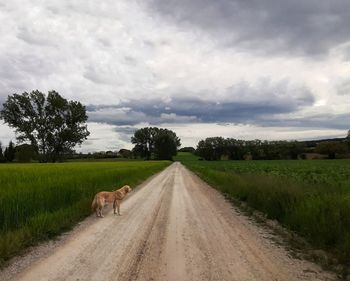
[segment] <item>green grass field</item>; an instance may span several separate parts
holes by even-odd
[[[314,160],[308,161],[304,160],[248,161],[199,161],[197,157],[190,154],[180,153],[176,159],[195,172],[203,179],[222,192],[247,204],[254,209],[264,212],[271,219],[275,219],[291,230],[296,232],[307,239],[314,247],[324,249],[335,254],[343,262],[348,262],[350,254],[350,160]]]
[[[133,186],[140,183],[150,176],[162,170],[172,162],[166,161],[125,161],[121,162],[98,162],[76,163],[42,164],[0,164],[0,266],[11,257],[19,253],[28,246],[35,245],[38,241],[48,239],[70,228],[77,222],[91,213],[91,203],[95,193],[104,190],[109,191],[126,184]]]

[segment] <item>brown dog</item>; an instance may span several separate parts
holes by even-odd
[[[103,207],[109,203],[113,203],[114,214],[117,214],[116,211],[116,207],[119,215],[120,215],[120,204],[122,200],[123,200],[127,193],[131,192],[131,187],[127,185],[126,185],[121,188],[115,191],[111,192],[107,192],[103,191],[96,194],[93,201],[91,206],[93,211],[95,211],[97,216],[103,217],[102,212]]]

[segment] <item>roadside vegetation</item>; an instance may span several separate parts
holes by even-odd
[[[140,183],[150,176],[162,170],[172,162],[166,161],[126,161],[122,162],[69,163],[51,164],[0,164],[0,268],[4,262],[24,249],[35,244],[39,241],[51,238],[70,228],[81,219],[91,214],[90,206],[95,193],[102,190],[110,191],[125,184],[133,186]]]
[[[340,158],[350,158],[350,130],[345,138],[328,139],[309,141],[271,141],[255,139],[256,140],[241,140],[232,138],[212,137],[199,141],[195,154],[206,160],[214,161],[219,160],[279,160],[302,159],[323,159],[327,158],[331,159]]]
[[[207,182],[228,196],[237,199],[251,207],[266,214],[268,218],[276,220],[286,227],[307,239],[310,244],[317,249],[323,249],[334,254],[341,263],[348,263],[350,256],[350,160],[320,160],[304,161],[300,160],[258,161],[199,161],[197,157],[189,153],[179,153],[177,159]]]

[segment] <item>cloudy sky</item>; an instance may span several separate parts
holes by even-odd
[[[81,101],[88,109],[90,137],[81,147],[79,151],[116,150],[122,148],[131,148],[130,137],[136,129],[146,126],[165,127],[174,130],[181,139],[183,146],[195,146],[200,139],[210,136],[220,136],[247,139],[304,139],[328,137],[344,137],[350,125],[350,0],[159,0],[106,0],[102,1],[86,0],[30,0],[0,1],[0,105],[11,94],[38,89],[44,92],[54,89],[67,98]],[[0,121],[0,139],[4,144],[15,137],[13,131]]]

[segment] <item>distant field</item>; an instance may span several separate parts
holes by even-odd
[[[79,159],[69,159],[65,161],[68,162],[125,162],[140,161],[140,159],[136,159],[122,158],[87,158],[83,158]]]
[[[197,157],[190,154],[180,153],[177,159],[209,183],[224,193],[246,203],[250,206],[267,214],[269,218],[277,220],[287,227],[305,237],[314,247],[328,250],[334,253],[345,262],[350,258],[350,160],[292,160],[260,161],[199,161]]]
[[[184,153],[180,153],[177,157],[177,161],[185,161],[192,166],[203,166],[220,171],[233,172],[242,174],[245,173],[249,173],[271,175],[286,177],[301,182],[334,185],[341,185],[349,183],[350,177],[350,159],[342,160],[267,160],[245,161],[198,161],[198,157],[191,154]]]
[[[0,164],[0,267],[3,262],[27,247],[35,244],[40,240],[52,237],[69,228],[84,217],[91,213],[90,205],[95,193],[102,190],[113,190],[122,185],[127,184],[134,186],[153,174],[158,172],[171,163],[167,161],[124,161],[120,162],[100,162],[45,164]]]

